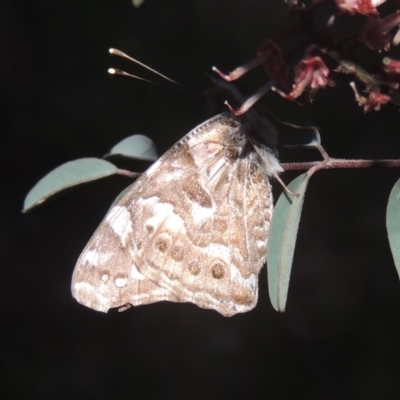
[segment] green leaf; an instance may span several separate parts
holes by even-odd
[[[26,197],[24,203],[23,212],[27,212],[34,207],[39,205],[55,194],[72,187],[85,183],[93,181],[115,174],[118,170],[116,166],[105,160],[94,158],[84,158],[68,162],[58,167],[49,173],[38,182],[30,191]]]
[[[282,312],[285,310],[293,258],[299,223],[306,189],[308,184],[309,178],[309,174],[302,174],[290,183],[288,187],[291,191],[298,194],[294,197],[284,191],[279,198],[273,213],[268,241],[267,260],[268,278],[269,292],[272,305],[278,311]]]
[[[158,156],[156,147],[152,141],[147,137],[143,135],[138,134],[126,138],[114,146],[111,150],[107,157],[117,155],[136,159],[149,161],[153,161],[157,160]]]
[[[399,275],[400,275],[400,178],[394,186],[390,194],[388,204],[387,206],[386,223],[389,241],[390,246],[396,268]]]

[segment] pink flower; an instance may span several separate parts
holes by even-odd
[[[358,13],[365,15],[378,14],[376,7],[384,3],[387,0],[335,0],[338,7],[342,12],[353,14]]]
[[[383,19],[378,16],[370,16],[366,21],[361,30],[361,39],[371,50],[378,51],[385,50],[389,50],[390,46],[393,36],[390,32],[396,26],[400,25],[400,10],[394,13]]]
[[[353,81],[350,84],[354,92],[356,100],[360,106],[364,108],[364,113],[368,113],[374,110],[378,112],[381,108],[381,105],[387,104],[391,99],[391,97],[380,92],[380,88],[376,87],[371,90],[368,97],[360,95]]]
[[[394,78],[399,78],[400,76],[400,60],[393,59],[388,57],[384,57],[382,61],[383,65],[383,70],[390,76]]]
[[[324,88],[328,83],[329,69],[321,58],[317,56],[316,57],[306,56],[294,67],[295,76],[294,83],[292,87],[292,91],[288,94],[283,93],[275,88],[274,90],[278,92],[282,97],[292,100],[300,96],[308,88],[315,89]]]
[[[289,86],[288,81],[288,68],[283,58],[281,49],[279,47],[273,40],[266,40],[263,44],[258,46],[256,50],[257,56],[258,57],[238,67],[234,70],[226,74],[222,72],[216,67],[211,68],[223,79],[227,81],[233,81],[239,78],[251,70],[261,65],[262,65],[267,75],[281,85],[286,88]]]

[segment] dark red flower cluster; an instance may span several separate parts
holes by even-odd
[[[275,88],[275,90],[284,98],[292,100],[297,98],[303,94],[305,90],[310,88],[313,89],[325,88],[328,83],[329,70],[323,60],[318,56],[310,57],[312,56],[305,56],[294,68],[295,77],[294,78],[294,83],[292,87],[292,90],[288,95]]]
[[[318,90],[335,85],[330,78],[330,70],[326,63],[329,58],[336,62],[335,73],[343,73],[355,76],[364,86],[365,95],[360,95],[353,83],[353,88],[357,102],[367,112],[380,110],[381,106],[388,103],[396,93],[399,88],[400,76],[400,61],[387,57],[383,58],[383,68],[380,77],[369,73],[350,58],[344,58],[336,43],[329,35],[338,14],[361,14],[365,16],[365,21],[355,38],[354,49],[362,43],[371,50],[377,52],[388,51],[392,45],[400,44],[400,9],[383,18],[379,14],[377,8],[387,0],[334,0],[340,13],[331,16],[326,25],[325,39],[320,40],[324,33],[313,34],[318,30],[307,25],[313,18],[313,13],[316,7],[325,0],[314,0],[313,5],[307,15],[307,6],[293,5],[291,11],[298,16],[299,21],[306,21],[302,31],[311,36],[309,40],[305,40],[308,46],[300,60],[292,67],[293,83],[290,83],[289,67],[292,55],[298,53],[299,47],[285,56],[281,47],[276,41],[268,39],[256,48],[257,57],[249,62],[237,68],[229,74],[225,74],[215,68],[213,69],[224,79],[230,81],[237,79],[255,67],[262,66],[270,81],[248,98],[239,109],[230,108],[237,115],[245,112],[268,91],[272,89],[285,99],[294,100],[305,94],[310,101]],[[345,43],[346,38],[338,43]],[[346,48],[346,55],[350,54]]]

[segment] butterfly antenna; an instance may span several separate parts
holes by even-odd
[[[129,56],[125,53],[117,49],[111,48],[109,50],[110,54],[118,56],[129,60],[141,66],[146,69],[163,78],[179,86],[183,86],[182,85],[148,66],[133,58]],[[108,73],[122,75],[133,77],[137,79],[153,83],[153,82],[150,81],[136,76],[125,73],[124,72],[119,70],[111,69],[115,72],[110,72],[110,69]],[[115,71],[120,71],[118,72]]]
[[[116,75],[132,77],[132,78],[147,82],[153,84],[157,84],[147,79],[131,74],[128,73],[119,69],[109,68],[108,71],[109,74]]]

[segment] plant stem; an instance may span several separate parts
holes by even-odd
[[[400,160],[353,160],[339,159],[329,158],[323,161],[310,162],[288,163],[283,163],[282,166],[285,171],[302,170],[308,170],[313,167],[318,166],[318,169],[349,169],[372,168],[400,168]]]

